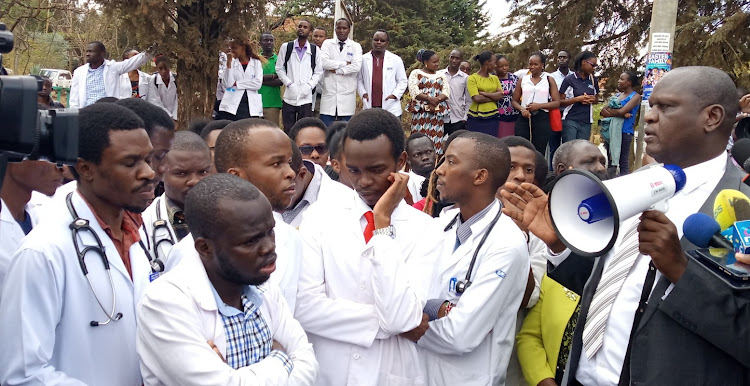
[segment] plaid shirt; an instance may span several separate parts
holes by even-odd
[[[90,105],[102,98],[106,97],[106,94],[104,80],[104,73],[106,64],[101,64],[98,68],[94,69],[89,68],[86,79],[86,106]]]
[[[269,328],[259,309],[262,302],[262,296],[256,287],[246,286],[242,296],[243,312],[225,304],[212,286],[212,288],[223,323],[226,337],[226,360],[228,365],[235,369],[245,367],[259,362],[268,357],[274,357],[282,361],[288,373],[292,372],[292,362],[287,354],[278,350],[271,350],[273,338]]]

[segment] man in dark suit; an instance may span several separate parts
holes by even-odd
[[[578,321],[563,385],[673,385],[742,385],[750,383],[750,295],[733,291],[696,262],[687,260],[684,251],[696,248],[681,238],[682,223],[687,216],[697,211],[712,214],[714,198],[722,189],[737,189],[748,195],[750,191],[742,181],[746,174],[732,164],[725,151],[738,105],[731,79],[718,69],[706,67],[683,67],[670,72],[655,87],[649,101],[651,109],[646,115],[646,152],[659,162],[679,165],[687,175],[687,185],[669,201],[670,207],[667,213],[649,211],[622,222],[620,234],[612,250],[595,259],[594,269],[584,289]],[[511,214],[549,245],[550,262],[557,266],[549,272],[551,277],[574,256],[560,243],[550,225],[545,195],[532,187],[524,186],[515,190],[514,202],[522,211]]]

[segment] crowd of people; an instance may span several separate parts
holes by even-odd
[[[475,56],[479,71],[472,73],[460,50],[452,50],[445,70],[434,50],[420,50],[416,58],[422,65],[407,77],[402,60],[388,51],[389,31],[375,30],[369,53],[349,38],[350,22],[338,19],[333,39],[304,19],[297,24],[297,40],[283,43],[276,54],[273,34],[261,34],[259,53],[249,39],[232,39],[221,56],[215,118],[191,122],[189,130],[175,131],[176,86],[168,58],[159,55],[154,77],[136,70],[153,54],[127,51],[122,62],[108,61],[102,43],[89,44],[87,64],[75,70],[71,105],[79,108],[79,158],[74,167],[64,168],[41,160],[10,163],[0,196],[0,342],[0,385],[62,384],[165,385],[263,384],[326,385],[496,385],[747,384],[750,380],[750,352],[747,348],[750,299],[684,256],[694,245],[682,241],[682,224],[690,213],[712,211],[714,198],[722,188],[750,193],[745,174],[726,153],[739,110],[750,112],[750,97],[738,99],[730,76],[711,67],[682,67],[665,74],[654,87],[645,116],[646,152],[656,162],[680,166],[688,184],[670,200],[666,213],[651,211],[624,220],[614,249],[594,259],[577,255],[558,238],[547,211],[548,193],[557,177],[569,169],[585,170],[602,180],[609,178],[607,156],[590,141],[592,106],[598,102],[597,57],[586,50],[575,56],[561,49],[555,73],[545,73],[546,57],[537,51],[528,57],[528,69],[510,72],[508,58],[485,51]],[[635,72],[619,76],[618,91],[602,110],[610,152],[625,175],[640,101]],[[411,134],[405,137],[401,123],[402,95],[411,94],[405,110],[412,115]],[[40,109],[54,107],[46,82],[39,96]],[[365,107],[356,112],[357,94]]]

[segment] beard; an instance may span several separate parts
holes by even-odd
[[[219,273],[225,280],[238,285],[246,285],[257,286],[266,282],[270,277],[270,275],[265,275],[254,277],[237,269],[231,262],[228,256],[217,250],[215,256],[219,264]]]

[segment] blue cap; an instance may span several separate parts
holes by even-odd
[[[675,183],[675,193],[676,193],[683,189],[686,183],[686,176],[683,170],[678,166],[670,164],[665,164],[663,167],[669,171],[672,175],[674,179]]]
[[[686,239],[695,245],[701,248],[708,248],[711,240],[714,234],[720,231],[720,226],[712,217],[704,213],[699,212],[691,215],[683,222],[683,234]]]

